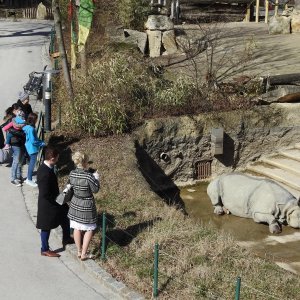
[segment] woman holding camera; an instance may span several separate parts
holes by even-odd
[[[87,250],[93,235],[93,232],[96,228],[97,216],[97,212],[93,193],[97,193],[100,187],[99,180],[99,175],[97,171],[93,173],[88,171],[88,156],[85,154],[80,152],[76,152],[72,155],[72,159],[76,167],[76,169],[72,171],[69,176],[69,182],[73,188],[74,194],[71,201],[68,216],[70,220],[70,227],[74,229],[74,234],[73,234],[78,253],[78,256],[82,261],[94,257],[87,255]]]

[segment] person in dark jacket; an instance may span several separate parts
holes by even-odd
[[[37,222],[36,227],[41,230],[41,255],[49,257],[59,257],[60,255],[49,249],[49,239],[51,230],[61,225],[63,233],[63,245],[74,243],[74,241],[70,236],[70,224],[67,217],[68,209],[68,204],[60,205],[55,201],[59,193],[59,189],[57,177],[54,171],[54,166],[57,162],[59,157],[59,153],[57,149],[48,146],[45,151],[45,160],[38,169],[37,174],[37,182],[39,191],[38,202]]]
[[[24,156],[25,133],[21,131],[15,130],[13,128],[9,129],[9,131],[12,135],[10,143],[11,145],[12,151],[12,155],[13,161],[12,159],[11,176],[11,183],[16,186],[21,186],[21,182],[22,178],[21,173],[21,169]],[[19,114],[20,109],[19,105],[16,103],[6,110],[6,116],[3,123],[1,127],[5,124],[11,122],[12,118]]]
[[[18,99],[17,103],[20,107],[23,112],[24,112],[25,116],[25,119],[26,121],[30,113],[33,113],[31,105],[29,103],[29,94],[25,92],[21,92],[19,95],[19,99]]]
[[[11,128],[9,131],[12,135],[10,143],[11,145],[12,151],[12,155],[13,161],[12,159],[11,174],[11,183],[16,186],[21,186],[22,181],[21,170],[24,157],[25,146],[25,133],[22,131]]]

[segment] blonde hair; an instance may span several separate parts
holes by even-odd
[[[77,151],[78,152],[76,152],[72,155],[72,159],[74,163],[77,166],[75,167],[80,167],[82,168],[84,164],[88,162],[88,158],[87,154]]]

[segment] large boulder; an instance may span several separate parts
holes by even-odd
[[[131,43],[137,45],[137,46],[143,54],[145,54],[147,45],[147,34],[144,32],[140,32],[135,30],[125,29],[124,28],[124,33],[125,39],[123,40],[127,43]]]
[[[149,43],[149,56],[152,57],[159,57],[161,54],[161,46],[162,36],[162,32],[158,30],[147,30],[148,39]]]
[[[174,29],[174,24],[170,19],[168,16],[162,15],[149,15],[146,23],[145,24],[145,28],[148,30],[158,30],[165,31]]]
[[[291,29],[292,33],[300,32],[300,10],[294,10],[292,15],[291,24]]]
[[[166,53],[164,54],[173,54],[177,52],[177,47],[176,43],[174,30],[171,30],[163,32],[162,37],[162,42],[164,49],[165,47]]]
[[[289,34],[291,31],[291,19],[290,17],[280,16],[274,16],[270,18],[269,25],[269,34]]]
[[[45,5],[43,5],[42,1],[38,6],[37,8],[36,19],[42,20],[47,19],[47,10]]]

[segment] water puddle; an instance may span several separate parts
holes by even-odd
[[[185,204],[186,209],[190,216],[206,224],[210,223],[218,229],[223,230],[231,234],[238,242],[242,246],[249,248],[255,253],[261,257],[266,258],[264,257],[270,258],[280,266],[292,272],[300,274],[300,230],[294,229],[288,226],[284,226],[282,229],[282,233],[278,235],[273,235],[269,233],[268,225],[254,223],[253,219],[241,218],[231,215],[216,216],[213,212],[213,207],[206,192],[207,183],[201,183],[191,187],[181,188],[181,197]]]

